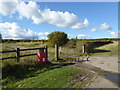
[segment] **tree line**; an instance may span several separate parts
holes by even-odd
[[[54,46],[54,45],[56,41],[56,45],[57,44],[60,46],[66,44],[67,42],[71,44],[73,43],[73,44],[77,42],[78,41],[86,41],[93,42],[91,41],[95,42],[99,41],[97,42],[106,41],[119,41],[120,39],[120,38],[108,38],[94,39],[79,39],[75,38],[69,39],[67,38],[67,34],[63,32],[56,31],[51,33],[48,35],[48,40],[40,40],[26,39],[19,39],[15,40],[11,39],[2,39],[2,35],[0,33],[0,43],[3,42],[1,43],[8,42],[9,43],[14,42],[12,43],[17,42],[42,42],[40,41],[44,42],[48,42],[50,46]]]
[[[7,39],[2,39],[1,42],[4,43],[9,43],[22,42],[47,42],[47,40],[36,40],[24,39],[20,40],[19,38],[19,40]]]

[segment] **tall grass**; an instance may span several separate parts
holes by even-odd
[[[28,57],[24,57],[20,58],[20,62],[16,62],[16,59],[7,59],[2,61],[2,67],[1,65],[2,69],[2,79],[3,77],[2,84],[3,86],[8,84],[11,83],[12,83],[25,78],[28,77],[36,75],[36,74],[33,73],[36,72],[36,71],[41,69],[41,67],[38,61],[37,60],[36,56],[26,56]],[[2,58],[14,56],[17,54],[14,52],[12,53],[6,53],[2,54]],[[11,50],[16,50],[6,45],[4,45],[2,49],[4,50],[2,51]],[[21,52],[21,55],[25,55],[27,54],[34,53],[29,51],[28,51],[25,51]]]
[[[2,80],[3,78],[2,83],[3,87],[5,87],[10,84],[14,84],[14,83],[27,78],[35,77],[39,74],[50,70],[56,68],[60,67],[61,66],[56,66],[48,65],[44,66],[44,67],[40,65],[40,63],[36,60],[36,56],[28,56],[30,57],[25,57],[21,58],[20,62],[17,62],[13,60],[9,61],[11,60],[7,60],[3,61],[2,66]]]
[[[41,75],[39,71],[39,74],[34,77],[26,78],[23,80],[21,80],[17,82],[9,84],[5,86],[2,87],[7,88],[58,88],[67,87],[68,83],[70,83],[71,80],[72,82],[73,76],[74,76],[78,73],[82,71],[82,69],[73,67],[63,67],[59,68],[61,67],[56,67],[56,69],[52,67],[50,70],[47,69],[50,69],[48,68],[46,68],[47,70],[48,71],[43,73],[41,71]],[[42,70],[44,71],[43,68]],[[52,70],[51,70],[52,69],[54,69]]]

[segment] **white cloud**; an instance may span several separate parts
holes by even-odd
[[[50,33],[46,32],[44,33],[40,32],[41,33],[37,33],[41,36],[46,36]]]
[[[76,36],[79,38],[84,39],[89,39],[90,37],[88,35],[80,34]]]
[[[34,22],[33,23],[37,24],[46,23],[55,25],[59,27],[66,28],[64,27],[69,27],[73,29],[82,29],[87,27],[89,23],[87,19],[85,19],[83,23],[79,21],[78,17],[75,14],[67,12],[68,11],[64,12],[58,11],[53,11],[49,9],[47,9],[41,10],[39,6],[38,6],[36,2],[30,1],[27,3],[23,2],[19,2],[18,4],[18,0],[14,0],[14,2],[4,2],[4,0],[1,1],[3,2],[0,2],[0,14],[3,15],[8,15],[12,14],[16,12],[19,14],[19,18],[23,19],[22,18],[24,17],[28,19],[30,19]]]
[[[105,23],[103,23],[102,25],[101,23],[100,29],[103,30],[111,30],[113,28],[111,26]]]
[[[68,38],[75,38],[75,36],[70,34],[67,34]]]
[[[49,10],[51,9],[46,9],[42,11],[43,20],[42,18],[42,20],[47,23],[52,24],[53,24],[59,27],[64,27],[62,28],[66,27],[69,27],[73,25],[78,22],[77,16],[72,13],[67,12],[53,11]]]
[[[49,9],[40,10],[38,6],[35,2],[29,1],[31,2],[27,2],[29,3],[27,4],[23,2],[20,3],[18,10],[19,14],[21,17],[25,17],[29,19],[29,18],[32,19],[33,23],[37,24],[46,23],[55,25],[59,27],[65,28],[66,27],[70,27],[77,24],[78,22],[79,24],[78,19],[78,18],[75,14],[67,12],[53,11]],[[86,18],[84,22],[85,24],[87,23]],[[82,28],[86,28],[82,25],[83,26]],[[81,27],[82,26],[78,27],[79,28],[81,28]]]
[[[44,35],[46,36],[50,33],[47,32],[45,32]]]
[[[95,32],[99,30],[96,28],[91,29],[92,32]]]
[[[17,0],[11,0],[13,1],[7,0],[0,0],[0,14],[4,16],[10,15],[16,12],[17,8],[18,2]]]
[[[83,29],[88,27],[89,23],[89,22],[86,18],[83,23],[77,23],[70,28],[75,29]]]
[[[29,1],[28,4],[27,4],[23,2],[22,2],[18,4],[18,9],[17,7],[18,11],[18,12],[20,16],[21,17],[27,17],[25,18],[30,19],[31,17],[31,19],[35,17],[38,18],[42,17],[41,16],[41,11],[40,11],[38,6],[35,2]]]
[[[112,32],[113,31],[108,31],[110,35],[114,38],[120,38],[120,31]]]
[[[40,39],[42,37],[46,37],[49,33],[48,32],[42,33],[37,33],[29,29],[25,29],[21,27],[16,23],[15,22],[11,23],[8,22],[4,23],[0,23],[0,28],[1,32],[4,36],[4,38],[18,39]]]
[[[47,40],[49,38],[45,37],[41,37],[40,39]]]

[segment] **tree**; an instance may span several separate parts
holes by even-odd
[[[50,46],[55,46],[55,44],[59,46],[65,45],[68,41],[67,34],[63,32],[56,31],[51,33],[48,35],[48,42]]]
[[[68,41],[67,34],[63,32],[56,31],[51,33],[48,35],[48,44],[52,46],[55,46],[55,60],[58,60],[59,58],[59,47],[66,44]]]
[[[75,48],[77,43],[77,39],[72,38],[72,39],[69,40],[68,45],[70,48]]]

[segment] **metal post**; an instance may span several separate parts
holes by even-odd
[[[16,56],[17,62],[19,62],[20,56],[20,48],[17,48],[16,52]]]

